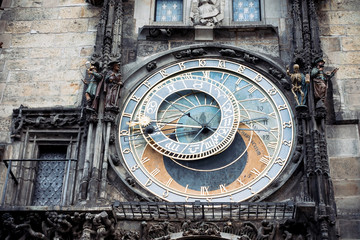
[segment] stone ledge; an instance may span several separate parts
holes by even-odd
[[[173,33],[180,32],[183,36],[189,33],[194,34],[195,30],[199,28],[198,26],[185,26],[163,25],[146,25],[139,29],[138,40],[165,40],[171,37]],[[264,30],[269,31],[277,35],[278,31],[277,27],[270,25],[252,25],[250,26],[221,26],[210,28],[214,31],[219,32],[219,31],[224,32],[235,31],[248,32],[252,32],[260,30]]]

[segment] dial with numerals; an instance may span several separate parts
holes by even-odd
[[[282,171],[293,151],[295,129],[292,112],[286,98],[270,80],[253,69],[232,61],[216,59],[195,59],[182,62],[166,67],[146,78],[129,97],[124,106],[119,125],[119,148],[129,173],[146,189],[166,201],[243,201],[266,188]]]

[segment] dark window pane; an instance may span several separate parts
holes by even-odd
[[[35,182],[34,192],[32,205],[43,206],[53,206],[60,205],[62,192],[64,174],[66,161],[40,161],[38,164]],[[56,148],[43,146],[40,150],[40,154],[39,159],[66,159],[66,147],[58,147]]]

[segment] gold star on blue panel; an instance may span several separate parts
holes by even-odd
[[[260,21],[260,7],[259,0],[233,0],[233,20],[237,22],[248,21]]]
[[[156,6],[155,21],[160,22],[167,22],[182,21],[183,17],[183,1],[181,0],[157,0],[156,2]]]

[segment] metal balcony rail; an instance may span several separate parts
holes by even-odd
[[[5,204],[5,200],[8,182],[9,180],[10,175],[17,186],[18,182],[14,174],[11,169],[12,165],[12,162],[21,162],[32,161],[36,162],[47,161],[54,161],[58,162],[65,161],[67,162],[67,168],[65,180],[65,188],[63,192],[63,206],[65,201],[66,197],[67,188],[69,179],[71,162],[73,161],[77,161],[77,159],[5,159],[3,161],[7,169],[7,172],[3,189],[3,191],[0,206],[2,206]]]
[[[275,219],[279,220],[284,219],[294,219],[296,205],[292,202],[286,202],[280,203],[266,202],[220,203],[196,202],[176,202],[172,203],[168,202],[115,202],[113,205],[116,216],[120,219],[148,220],[151,219],[192,219],[221,220],[227,219],[236,220],[256,220]]]

